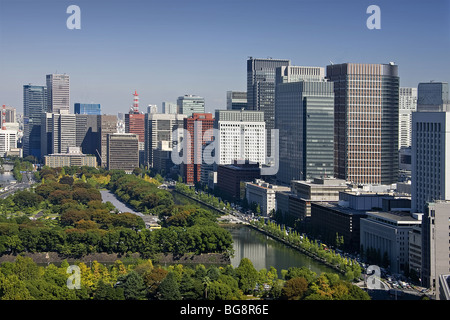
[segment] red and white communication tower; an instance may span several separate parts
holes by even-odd
[[[6,120],[6,111],[5,107],[6,108],[4,104],[2,107],[2,120],[1,118],[2,124],[2,130],[6,130],[5,124]]]
[[[137,93],[135,89],[135,93],[133,95],[134,97],[133,102],[133,106],[130,113],[139,114],[139,98]]]

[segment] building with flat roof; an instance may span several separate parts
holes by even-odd
[[[234,200],[239,200],[245,197],[245,183],[241,187],[241,182],[247,182],[252,181],[261,177],[260,173],[261,171],[259,163],[252,163],[248,161],[244,163],[240,163],[236,160],[233,164],[223,165],[219,165],[217,171],[217,188],[223,192],[224,197]]]
[[[334,158],[335,176],[353,183],[364,184],[391,184],[397,182],[398,174],[398,142],[399,86],[398,66],[393,63],[384,64],[343,63],[327,65],[327,78],[334,83],[335,102],[334,107],[334,146],[335,154]]]
[[[190,117],[195,113],[205,113],[205,99],[202,97],[195,95],[186,95],[178,97],[177,102],[177,113],[180,114],[184,114]]]
[[[262,215],[267,216],[272,212],[272,210],[276,211],[276,193],[283,191],[290,191],[289,187],[275,185],[271,184],[259,179],[256,179],[252,182],[246,182],[246,197],[249,204],[253,203],[257,203],[260,207]]]
[[[393,212],[367,211],[367,217],[360,219],[360,244],[363,251],[367,252],[369,248],[380,254],[377,261],[372,262],[381,264],[385,268],[389,267],[391,273],[398,273],[407,271],[409,260],[409,235],[415,226],[420,226],[422,221],[406,212]]]
[[[101,106],[100,104],[86,103],[75,103],[74,106],[74,113],[77,114],[96,115],[101,115]]]
[[[110,170],[118,169],[119,170],[123,170],[127,173],[131,173],[135,168],[139,168],[139,152],[138,135],[130,133],[114,133],[107,135],[107,169]]]
[[[235,160],[247,160],[264,164],[266,160],[266,132],[263,112],[248,110],[216,110],[215,117],[214,128],[218,129],[219,138],[218,136],[219,145],[217,150],[218,154],[217,159],[219,164],[231,164]]]
[[[80,147],[68,147],[66,153],[59,153],[51,154],[44,156],[44,165],[54,168],[60,167],[81,166],[97,167],[97,158],[93,155],[87,155],[82,153]]]

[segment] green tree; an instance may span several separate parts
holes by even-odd
[[[308,289],[308,284],[305,278],[301,277],[296,277],[287,281],[282,289],[282,293],[281,297],[284,299],[291,300],[298,300],[302,299]]]
[[[159,298],[161,300],[180,300],[181,296],[179,284],[176,280],[176,276],[173,272],[169,272],[162,282],[161,283],[158,288]]]
[[[145,291],[146,287],[145,287],[143,278],[135,271],[132,271],[125,275],[126,276],[119,277],[119,282],[122,282],[119,287],[123,288],[123,292],[125,299],[130,300],[141,300],[145,298]]]
[[[244,293],[248,293],[252,292],[256,285],[258,277],[258,272],[254,267],[250,259],[246,258],[242,258],[239,265],[236,269],[236,274],[238,278],[239,283],[239,287],[243,290]]]

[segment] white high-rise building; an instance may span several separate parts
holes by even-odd
[[[417,109],[417,88],[400,87],[399,90],[399,141],[398,145],[399,149],[402,147],[407,147],[411,146],[411,132],[412,112],[415,112]]]
[[[216,110],[215,117],[215,127],[219,132],[219,155],[215,157],[220,162],[217,164],[231,164],[236,160],[256,162],[261,164],[265,164],[266,156],[266,126],[264,120],[264,113],[260,111],[240,110]]]
[[[411,193],[412,211],[424,213],[426,204],[430,202],[441,200],[450,200],[450,112],[413,112],[412,119],[412,150],[411,154],[412,158],[411,165],[412,174],[411,185]]]
[[[1,157],[5,157],[8,151],[12,151],[10,150],[13,149],[17,148],[17,131],[13,130],[0,130],[0,155]]]
[[[46,74],[47,96],[47,112],[53,113],[57,113],[61,110],[69,112],[70,106],[70,94],[69,75],[65,74]]]

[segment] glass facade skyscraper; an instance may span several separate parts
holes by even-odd
[[[195,113],[204,113],[205,111],[205,102],[204,98],[199,96],[193,95],[183,95],[185,96],[180,96],[177,100],[177,113],[180,114],[185,114],[189,117],[193,115]]]
[[[290,65],[290,60],[270,59],[259,59],[251,57],[247,60],[247,109],[250,110],[263,111],[265,120],[267,133],[266,137],[267,141],[267,152],[271,153],[271,130],[275,128],[275,88],[276,68]]]
[[[96,115],[101,115],[101,105],[99,104],[93,104],[79,103],[75,103],[74,106],[74,113],[77,114]]]
[[[399,108],[399,87],[398,66],[392,63],[386,64],[367,64],[345,63],[343,64],[327,65],[327,78],[334,82],[335,102],[335,174],[337,178],[360,184],[389,184],[396,183],[398,178],[398,130]]]
[[[57,113],[61,111],[69,112],[70,98],[70,86],[69,75],[65,74],[50,74],[46,76],[46,82],[48,91],[47,100],[47,112],[53,113]]]
[[[283,184],[290,184],[291,180],[302,180],[332,176],[334,171],[334,96],[333,83],[325,80],[323,76],[324,72],[323,68],[315,67],[298,67],[292,66],[285,77],[278,77],[281,83],[277,83],[275,98],[275,128],[279,130],[279,168],[276,176],[278,181]],[[281,67],[277,69],[277,74],[283,74],[285,68]],[[290,78],[288,74],[298,75]]]
[[[429,111],[433,112],[446,111],[450,111],[449,103],[449,87],[447,82],[436,82],[433,81],[425,83],[419,83],[417,93],[417,112],[425,112]]]
[[[40,137],[41,125],[41,114],[46,112],[47,94],[47,89],[45,86],[23,85],[23,92],[24,131],[23,138],[23,155],[25,156],[32,155],[39,159],[41,155],[41,141]]]

